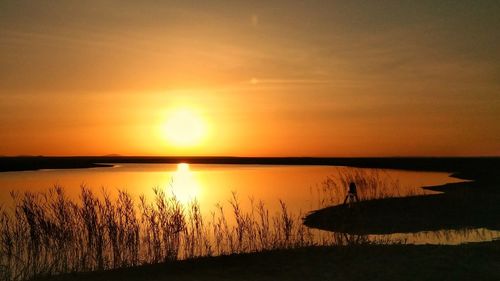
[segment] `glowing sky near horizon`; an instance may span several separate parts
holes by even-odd
[[[324,156],[500,155],[500,5],[499,1],[261,1],[19,1],[0,1],[0,155],[101,155],[105,154],[148,155]],[[197,113],[206,128],[201,142],[189,146],[175,145],[165,139],[165,129],[170,113],[184,107]]]

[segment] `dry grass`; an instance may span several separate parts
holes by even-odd
[[[256,204],[251,199],[251,210],[243,211],[237,196],[234,192],[229,203],[230,209],[228,213],[221,204],[208,220],[203,217],[198,202],[194,201],[184,206],[173,196],[169,196],[159,189],[155,189],[153,199],[148,201],[142,195],[136,203],[131,195],[123,191],[119,192],[117,198],[113,199],[103,189],[102,196],[97,196],[88,188],[82,185],[79,200],[72,200],[65,195],[63,188],[55,187],[44,193],[35,193],[27,192],[20,194],[12,193],[13,208],[0,208],[0,276],[2,280],[24,280],[38,276],[70,272],[99,270],[170,261],[203,256],[222,255],[277,249],[302,247],[316,244],[310,231],[301,222],[302,215],[290,213],[285,203],[280,201],[281,208],[279,213],[271,215],[262,201]],[[232,225],[228,224],[229,216],[233,216],[236,223]]]

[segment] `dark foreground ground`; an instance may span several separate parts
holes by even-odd
[[[199,259],[100,272],[84,273],[64,275],[38,280],[93,280],[97,281],[112,280],[134,281],[139,280],[440,280],[500,280],[500,241],[495,242],[467,244],[458,246],[434,246],[388,245],[382,246],[368,245],[337,247],[314,247],[291,250],[285,250]]]

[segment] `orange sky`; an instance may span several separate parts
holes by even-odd
[[[383,1],[358,2],[274,1],[244,4],[237,1],[173,1],[65,1],[45,3],[38,1],[1,1],[0,6],[0,155],[95,155],[112,154],[137,155],[325,156],[500,155],[500,36],[499,3],[495,1],[451,2],[419,1],[414,3]],[[187,107],[199,116],[205,127],[203,139],[191,146],[182,147],[171,143],[164,135],[170,112]]]

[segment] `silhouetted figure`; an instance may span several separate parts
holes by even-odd
[[[358,202],[359,200],[358,196],[357,195],[357,188],[354,182],[350,182],[348,189],[348,192],[343,203],[344,205],[348,202],[350,204],[353,202]]]

